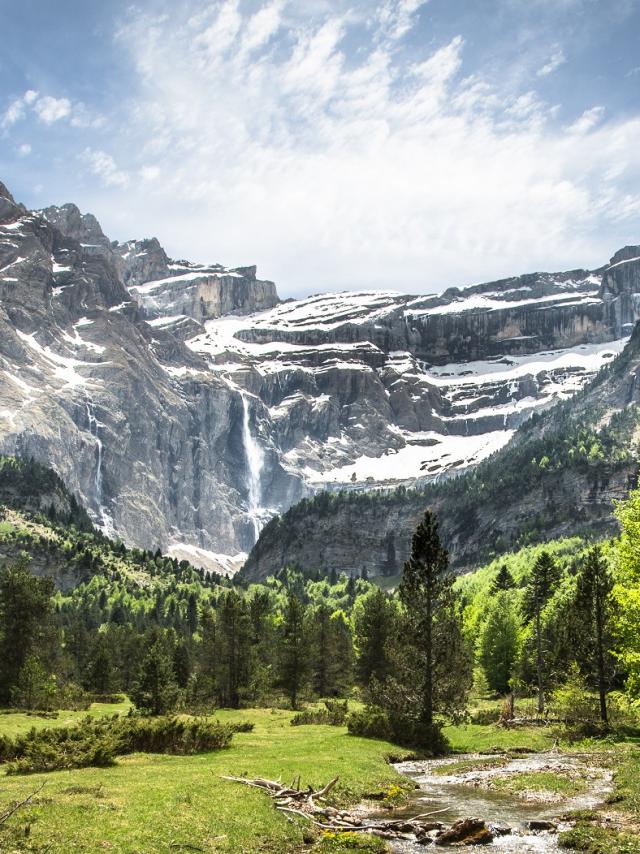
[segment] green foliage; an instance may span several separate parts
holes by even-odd
[[[514,603],[512,594],[506,588],[500,588],[488,604],[484,621],[478,637],[477,648],[479,662],[483,668],[488,685],[491,690],[500,694],[505,694],[510,690],[512,678],[519,653],[521,625],[517,609]]]
[[[93,766],[104,767],[114,764],[116,756],[139,752],[177,754],[185,755],[207,752],[228,747],[234,730],[231,726],[201,718],[173,717],[144,718],[137,716],[115,717],[99,719],[87,717],[76,726],[37,730],[33,729],[26,735],[13,740],[5,739],[0,743],[0,761],[8,761],[7,774],[22,774]]]
[[[613,550],[613,558],[616,574],[612,595],[614,610],[612,629],[616,642],[616,655],[626,674],[626,689],[633,698],[640,698],[640,632],[637,628],[640,624],[640,490],[635,490],[630,493],[629,499],[617,506],[617,516],[621,526],[621,535]]]
[[[328,699],[324,701],[324,708],[313,708],[305,710],[294,715],[291,720],[291,726],[312,725],[344,726],[348,711],[348,701],[344,701]]]
[[[280,683],[290,699],[291,708],[296,710],[300,691],[304,687],[309,671],[309,637],[305,619],[305,607],[301,601],[294,593],[290,593],[284,615],[280,635],[280,659],[279,663]]]
[[[51,579],[35,577],[28,569],[26,562],[22,561],[13,567],[0,570],[0,702],[7,703],[16,690],[21,697],[27,691],[31,703],[36,701],[35,693],[26,689],[26,682],[30,681],[32,689],[36,666],[41,669],[38,674],[41,690],[47,675],[43,660],[51,653],[56,641],[53,631],[53,605],[52,601],[53,583]]]
[[[383,681],[390,675],[392,667],[390,651],[397,631],[398,609],[396,600],[380,589],[374,589],[356,600],[353,611],[353,619],[357,657],[357,673],[359,683],[364,686],[369,685],[372,679]]]
[[[174,673],[171,660],[162,638],[157,638],[150,647],[141,663],[139,681],[134,684],[131,693],[131,698],[138,709],[156,715],[165,714],[175,708],[178,694],[178,688],[174,678]]]
[[[471,657],[464,639],[456,594],[453,588],[453,578],[448,572],[448,556],[439,539],[437,519],[427,510],[413,537],[411,555],[405,566],[399,592],[407,620],[403,633],[408,642],[404,655],[411,659],[414,671],[413,680],[418,684],[421,697],[417,714],[420,722],[430,729],[434,722],[434,711],[454,712],[464,707],[472,679]]]

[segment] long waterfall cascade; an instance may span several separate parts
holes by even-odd
[[[264,465],[264,450],[251,430],[251,424],[249,402],[247,396],[242,392],[243,416],[243,441],[246,463],[246,481],[248,500],[248,513],[254,529],[254,541],[257,541],[262,526],[260,516],[262,495],[261,476]]]

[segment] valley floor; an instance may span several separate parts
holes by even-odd
[[[154,854],[185,851],[224,852],[344,852],[356,850],[378,852],[385,850],[382,841],[363,837],[356,839],[320,838],[307,827],[284,820],[263,792],[222,780],[223,775],[261,776],[288,782],[301,774],[301,785],[318,787],[337,775],[341,776],[335,795],[339,803],[354,804],[369,794],[399,793],[398,786],[406,788],[406,779],[387,763],[390,756],[400,756],[402,751],[388,743],[349,736],[345,728],[324,726],[290,726],[291,713],[283,710],[253,709],[236,711],[220,710],[215,716],[224,721],[252,721],[255,730],[235,735],[230,749],[198,756],[135,755],[120,758],[114,768],[94,768],[25,776],[5,776],[0,770],[0,813],[46,783],[34,799],[0,827],[0,851],[63,854],[109,851],[115,854]],[[594,763],[606,763],[615,769],[616,790],[603,812],[586,815],[565,840],[571,849],[600,854],[640,852],[640,748],[631,741],[581,744],[579,748],[594,753]],[[542,728],[505,731],[490,725],[460,725],[445,730],[456,753],[525,748],[544,751],[553,745],[553,738]],[[0,714],[0,735],[14,735],[31,727],[62,725],[85,714],[62,712],[56,721],[19,714]],[[112,706],[94,706],[91,713],[97,715],[126,709]]]

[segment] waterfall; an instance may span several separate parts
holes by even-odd
[[[113,521],[103,503],[103,477],[102,473],[103,455],[103,443],[99,433],[99,429],[102,425],[95,416],[94,405],[91,398],[88,394],[85,401],[88,425],[90,434],[95,440],[96,444],[97,456],[96,469],[94,477],[95,493],[95,498],[98,509],[98,522],[104,533],[108,536],[113,538],[115,535]]]
[[[248,513],[253,525],[254,533],[254,543],[258,538],[261,527],[260,516],[262,492],[261,485],[261,475],[264,464],[264,451],[251,431],[249,404],[246,394],[241,393],[243,408],[243,442],[246,464],[246,482],[248,498]]]

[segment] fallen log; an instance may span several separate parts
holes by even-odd
[[[447,807],[410,818],[372,820],[364,821],[360,816],[325,805],[321,806],[316,801],[323,801],[340,780],[337,776],[318,790],[309,787],[305,790],[300,789],[300,777],[295,779],[292,787],[283,786],[278,782],[261,778],[249,779],[243,777],[223,776],[224,779],[266,791],[274,800],[274,807],[290,821],[292,815],[302,819],[323,830],[336,830],[344,832],[361,832],[368,833],[388,839],[415,839],[443,826],[439,821],[426,821],[433,816],[448,810]]]

